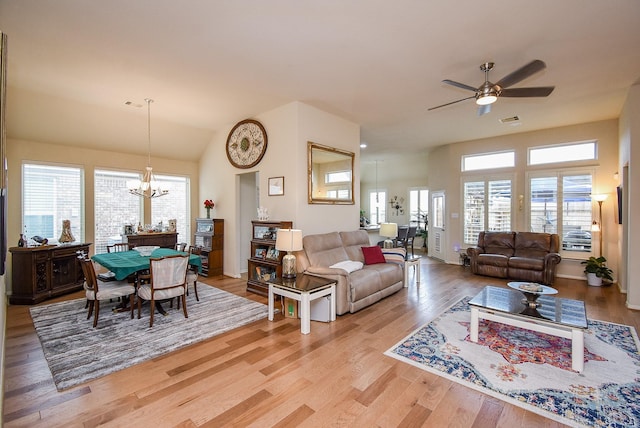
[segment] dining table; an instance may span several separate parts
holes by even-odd
[[[94,254],[91,259],[109,270],[113,275],[116,280],[123,280],[133,274],[150,269],[150,258],[160,258],[175,255],[185,255],[189,254],[189,265],[197,266],[200,272],[202,267],[202,262],[199,255],[182,252],[168,248],[158,248],[152,251],[151,256],[143,256],[138,251],[134,250],[119,252]]]

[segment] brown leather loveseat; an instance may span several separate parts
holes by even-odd
[[[562,260],[558,253],[559,247],[559,236],[555,234],[528,232],[480,232],[477,247],[472,247],[467,249],[472,272],[476,274],[496,277],[535,282],[547,285],[552,285],[555,278],[556,266]]]

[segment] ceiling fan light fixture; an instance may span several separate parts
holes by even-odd
[[[477,97],[476,102],[477,105],[488,105],[493,103],[497,101],[497,95],[491,93],[486,95],[481,95]]]

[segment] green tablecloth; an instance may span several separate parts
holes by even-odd
[[[157,258],[179,254],[189,254],[184,252],[180,252],[172,249],[164,248],[158,248],[148,257],[141,256],[137,251],[133,250],[122,252],[95,254],[91,259],[108,269],[115,274],[115,279],[122,280],[126,278],[130,275],[142,270],[146,270],[150,268],[150,258]],[[201,270],[202,263],[199,255],[190,255],[189,264],[197,266]]]

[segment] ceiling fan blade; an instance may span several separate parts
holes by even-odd
[[[546,87],[537,87],[517,88],[505,89],[501,91],[500,96],[507,97],[545,97],[550,95],[553,91],[555,87],[553,86]]]
[[[453,104],[470,99],[475,98],[475,96],[472,96],[465,98],[454,101],[434,107],[428,108],[428,112],[429,111],[443,107]]]
[[[475,92],[478,90],[477,88],[461,83],[447,79],[446,79],[441,82],[463,89],[469,90]]]
[[[481,116],[490,112],[491,110],[491,104],[487,104],[485,105],[481,105],[478,107],[477,114],[479,116]]]
[[[495,84],[502,88],[506,88],[513,85],[538,72],[546,68],[546,64],[540,60],[533,60],[533,61],[504,77],[499,81]]]

